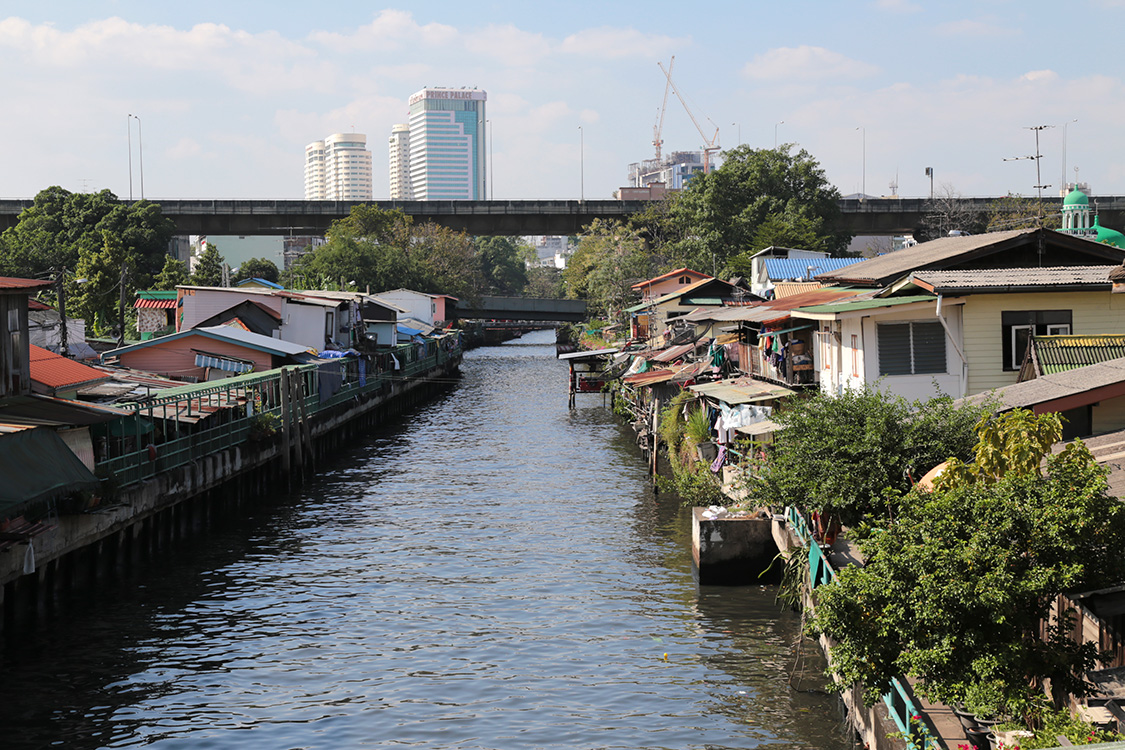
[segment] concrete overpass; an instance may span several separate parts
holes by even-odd
[[[481,297],[478,305],[472,306],[462,299],[455,308],[451,318],[463,320],[487,320],[545,322],[579,322],[585,319],[586,311],[586,302],[581,300],[508,297]]]
[[[587,200],[522,200],[518,201],[374,201],[369,204],[385,209],[400,209],[420,222],[428,220],[475,235],[574,235],[594,219],[623,219],[646,208],[647,201]],[[157,200],[166,215],[174,221],[179,235],[322,235],[333,221],[347,216],[355,203],[338,201],[264,200]],[[855,234],[891,235],[911,232],[918,227],[930,201],[923,198],[879,199],[841,199],[842,221],[839,228]],[[1100,197],[1096,199],[1103,226],[1125,228],[1125,197]],[[32,199],[0,199],[0,231],[16,223],[19,212],[33,204]],[[965,198],[956,200],[969,210],[983,212],[998,198]],[[1048,213],[1059,212],[1061,198],[1043,198]]]

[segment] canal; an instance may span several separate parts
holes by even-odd
[[[581,396],[576,410],[567,410],[566,367],[555,360],[552,332],[537,332],[509,344],[467,352],[460,379],[448,393],[411,414],[402,424],[359,440],[292,496],[257,505],[238,519],[164,551],[148,563],[57,604],[53,618],[7,631],[0,656],[0,748],[369,748],[853,748],[834,697],[789,685],[815,685],[820,664],[792,658],[800,617],[776,606],[772,587],[700,588],[692,579],[689,515],[671,496],[654,496],[632,434],[593,396]]]

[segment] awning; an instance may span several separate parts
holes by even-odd
[[[805,324],[788,328],[776,330],[763,330],[759,332],[759,335],[768,336],[778,335],[784,333],[791,333],[796,331],[809,329],[815,327],[813,324]]]
[[[252,371],[254,367],[253,363],[212,355],[200,353],[196,353],[195,360],[195,367],[213,368],[225,371],[240,373],[246,373]]]
[[[701,395],[707,396],[731,405],[760,402],[793,395],[795,391],[776,385],[747,378],[740,378],[689,386],[690,390]]]
[[[784,428],[784,426],[771,420],[766,419],[749,425],[735,428],[735,431],[741,434],[749,436],[756,436],[765,434],[775,432]]]
[[[0,517],[9,517],[24,512],[24,508],[35,503],[98,487],[99,481],[56,433],[50,428],[36,428],[0,435],[0,475],[5,478],[0,484]]]

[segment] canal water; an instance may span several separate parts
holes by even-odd
[[[566,367],[555,359],[551,332],[537,332],[505,345],[467,352],[460,379],[447,394],[413,412],[402,424],[358,440],[293,496],[255,506],[247,516],[161,553],[145,567],[67,601],[58,617],[6,634],[0,659],[0,748],[370,748],[853,748],[834,697],[792,687],[823,666],[793,659],[800,619],[776,605],[772,587],[700,588],[692,578],[689,515],[671,496],[654,496],[632,434],[592,395],[580,396],[576,410],[567,410]]]

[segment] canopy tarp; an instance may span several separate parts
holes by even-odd
[[[24,513],[24,509],[38,502],[53,499],[84,490],[91,490],[99,486],[99,480],[51,428],[36,428],[0,435],[0,475],[5,479],[0,485],[0,519]]]

